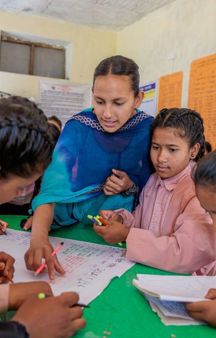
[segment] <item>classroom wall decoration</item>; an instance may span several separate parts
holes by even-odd
[[[206,140],[208,140],[212,145],[215,150],[216,146],[216,122],[215,118],[216,114],[216,53],[193,61],[191,65],[189,86],[188,105],[189,108],[194,109],[201,113],[204,119]]]
[[[162,108],[166,108],[181,107],[182,97],[183,74],[183,73],[184,72],[181,71],[173,73],[160,77],[159,82],[159,89],[158,106],[158,110],[159,112]]]
[[[141,90],[144,94],[143,100],[139,108],[148,114],[149,114],[155,117],[157,108],[156,99],[156,89],[157,85],[155,81],[151,81],[140,86],[140,92]]]
[[[40,101],[41,107],[44,112],[47,116],[56,115],[62,121],[63,125],[71,118],[74,113],[81,111],[87,107],[91,106],[91,86],[87,84],[78,84],[72,83],[68,81],[62,80],[40,79]]]

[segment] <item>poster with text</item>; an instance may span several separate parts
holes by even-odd
[[[215,150],[216,148],[216,85],[216,53],[193,61],[191,65],[190,74],[189,88],[188,103],[188,107],[197,111],[201,114],[204,120],[206,140],[210,142]]]
[[[180,71],[178,72],[173,73],[160,77],[159,82],[159,88],[158,107],[158,111],[159,111],[164,108],[169,108],[178,107],[180,108],[182,104],[182,94],[183,76],[183,72]]]
[[[79,112],[91,105],[91,86],[87,84],[77,84],[71,83],[67,81],[57,80],[48,80],[40,79],[40,104],[41,108],[47,116],[55,115],[62,121],[63,125],[72,117],[74,113]]]
[[[142,103],[139,108],[148,114],[154,116],[156,115],[156,82],[148,82],[148,83],[141,85],[140,88],[141,91],[144,92],[144,95]]]

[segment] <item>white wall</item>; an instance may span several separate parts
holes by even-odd
[[[142,82],[147,82],[153,80],[157,80],[160,76],[181,70],[184,72],[183,100],[182,104],[186,105],[187,101],[188,83],[188,79],[191,61],[200,57],[216,53],[216,0],[178,0],[168,5],[163,7],[143,18],[143,19],[119,32],[117,38],[117,52],[123,55],[126,55],[134,59],[140,65]]]
[[[216,53],[216,0],[178,0],[161,8],[145,17],[141,20],[119,32],[115,32],[99,30],[84,26],[76,25],[53,19],[23,15],[17,15],[0,12],[0,29],[2,30],[40,36],[49,39],[68,41],[72,45],[71,71],[69,75],[71,81],[82,83],[91,83],[93,71],[98,62],[103,58],[111,55],[119,53],[134,59],[140,66],[142,83],[153,80],[158,80],[160,76],[181,70],[184,72],[184,80],[183,105],[187,104],[188,79],[191,61],[200,57],[211,54]],[[38,92],[38,77],[21,75],[0,72],[0,90],[6,91],[15,94],[30,96],[37,96]]]
[[[71,68],[68,73],[70,81],[80,83],[91,83],[94,69],[100,60],[115,53],[116,49],[116,33],[114,32],[90,28],[90,27],[73,24],[58,20],[36,16],[29,16],[25,15],[11,14],[4,12],[0,12],[0,30],[26,35],[37,36],[47,39],[52,39],[66,42],[71,45],[72,54],[68,64],[71,64]],[[35,76],[16,74],[4,72],[0,72],[0,91],[8,92],[17,95],[21,95],[38,98],[38,93],[39,78]]]

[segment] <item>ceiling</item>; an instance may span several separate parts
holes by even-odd
[[[18,13],[25,13],[29,15],[37,15],[57,18],[65,21],[96,27],[107,28],[113,30],[119,30],[137,21],[151,12],[176,0],[0,0],[0,10]]]

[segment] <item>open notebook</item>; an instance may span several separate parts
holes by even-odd
[[[149,302],[152,308],[159,316],[165,325],[193,325],[202,324],[204,323],[193,320],[187,313],[185,306],[185,302],[193,302],[205,300],[205,296],[210,288],[216,288],[216,277],[208,276],[167,276],[138,274],[136,279],[133,280],[133,284],[142,292]]]

